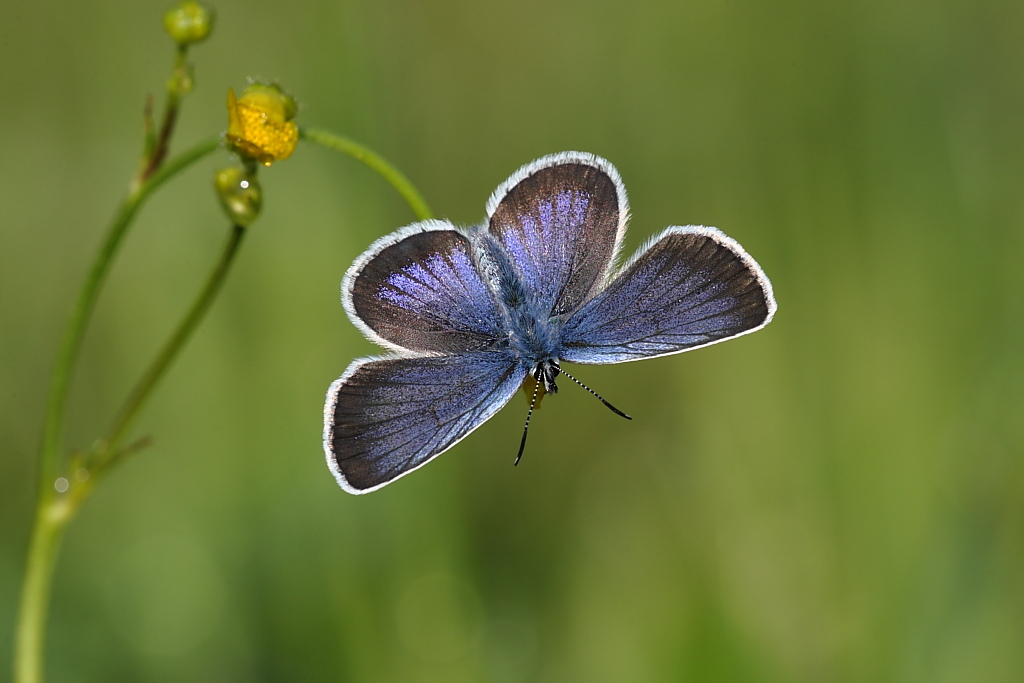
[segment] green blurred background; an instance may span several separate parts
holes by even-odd
[[[1024,3],[1014,0],[782,1],[429,3],[359,0],[295,3],[219,0],[215,36],[192,51],[198,88],[184,105],[176,151],[225,128],[224,95],[251,76],[279,80],[301,100],[301,121],[350,135],[386,155],[418,185],[436,212],[464,225],[480,221],[488,194],[518,166],[548,152],[580,148],[609,158],[625,178],[633,212],[626,253],[668,224],[715,224],[746,246],[775,283],[779,315],[763,332],[691,354],[628,365],[576,368],[578,377],[635,417],[628,424],[570,385],[535,416],[524,461],[512,469],[527,403],[519,398],[455,449],[419,472],[365,498],[344,494],[325,467],[320,443],[323,393],[353,358],[376,351],[349,323],[338,300],[340,277],[371,241],[413,219],[403,201],[378,177],[346,157],[309,145],[262,174],[266,203],[222,295],[138,424],[155,444],[106,479],[67,533],[54,582],[47,660],[52,681],[1024,681],[1024,229]],[[67,314],[138,158],[144,97],[163,92],[173,51],[160,26],[163,2],[6,0],[0,15],[0,662],[6,669],[34,497],[35,462],[50,371]],[[107,425],[129,387],[194,296],[227,232],[209,185],[222,153],[175,180],[142,211],[101,300],[73,386],[67,443],[86,447]]]

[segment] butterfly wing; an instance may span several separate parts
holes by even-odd
[[[683,352],[757,330],[770,322],[776,308],[771,284],[758,264],[733,240],[714,228],[690,226],[668,228],[638,252],[600,292],[567,320],[562,329],[562,360],[587,364],[616,363]]]
[[[342,487],[351,493],[368,493],[420,467],[464,438],[506,404],[522,384],[527,371],[503,353],[477,352],[450,356],[399,357],[355,360],[328,391],[324,414],[324,447],[329,467]]]
[[[502,335],[499,326],[500,318],[493,295],[476,268],[469,239],[449,223],[442,221],[426,221],[406,227],[376,241],[352,265],[342,282],[342,297],[345,308],[354,324],[371,340],[393,350],[432,353],[451,353],[487,349]]]
[[[609,162],[590,154],[566,152],[542,158],[520,169],[496,190],[487,204],[487,230],[501,245],[524,288],[533,298],[539,310],[551,315],[564,315],[574,311],[603,285],[624,234],[628,207],[625,190],[617,172]]]

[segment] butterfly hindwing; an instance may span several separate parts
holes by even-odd
[[[351,493],[365,493],[376,489],[421,466],[458,442],[504,406],[522,384],[526,371],[502,354],[485,352],[443,356],[400,357],[356,360],[330,388],[325,407],[324,445],[328,464],[340,485]]]
[[[605,288],[568,319],[562,329],[562,359],[570,362],[590,364],[616,363],[682,352],[753,331],[767,324],[774,313],[775,303],[770,282],[756,262],[733,240],[714,228],[691,226],[668,228],[626,264]]]

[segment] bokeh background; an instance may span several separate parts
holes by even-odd
[[[556,150],[581,149],[610,158],[625,179],[633,211],[626,253],[668,224],[715,224],[745,245],[772,278],[780,305],[775,322],[757,334],[690,354],[626,365],[578,368],[577,375],[635,418],[626,423],[571,385],[536,413],[524,461],[512,467],[528,402],[520,397],[456,448],[414,475],[365,498],[342,493],[324,465],[320,442],[323,393],[353,358],[375,352],[345,317],[337,297],[343,272],[371,241],[413,219],[392,188],[352,159],[309,145],[262,174],[266,205],[218,302],[138,423],[155,444],[109,476],[69,530],[56,573],[46,662],[53,681],[1024,681],[1024,100],[1024,5],[1016,0],[863,1],[518,2],[355,0],[293,3],[219,0],[215,36],[192,51],[198,88],[184,105],[175,150],[224,130],[226,90],[254,77],[279,80],[302,102],[301,121],[352,136],[389,157],[418,185],[436,212],[464,225],[480,221],[488,194],[519,165]],[[0,18],[0,663],[7,667],[32,507],[45,392],[66,315],[140,154],[143,98],[162,93],[173,51],[161,28],[162,2],[5,0]],[[73,386],[67,443],[84,448],[104,429],[125,393],[196,293],[227,232],[209,185],[223,153],[175,180],[142,211],[104,293]]]

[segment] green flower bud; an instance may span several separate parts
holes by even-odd
[[[252,223],[259,215],[262,202],[262,190],[255,173],[239,167],[227,167],[215,173],[214,185],[223,209],[234,224],[245,227]]]
[[[215,19],[215,14],[212,8],[206,7],[193,0],[185,0],[167,11],[163,18],[165,30],[180,47],[203,41],[212,30]]]

